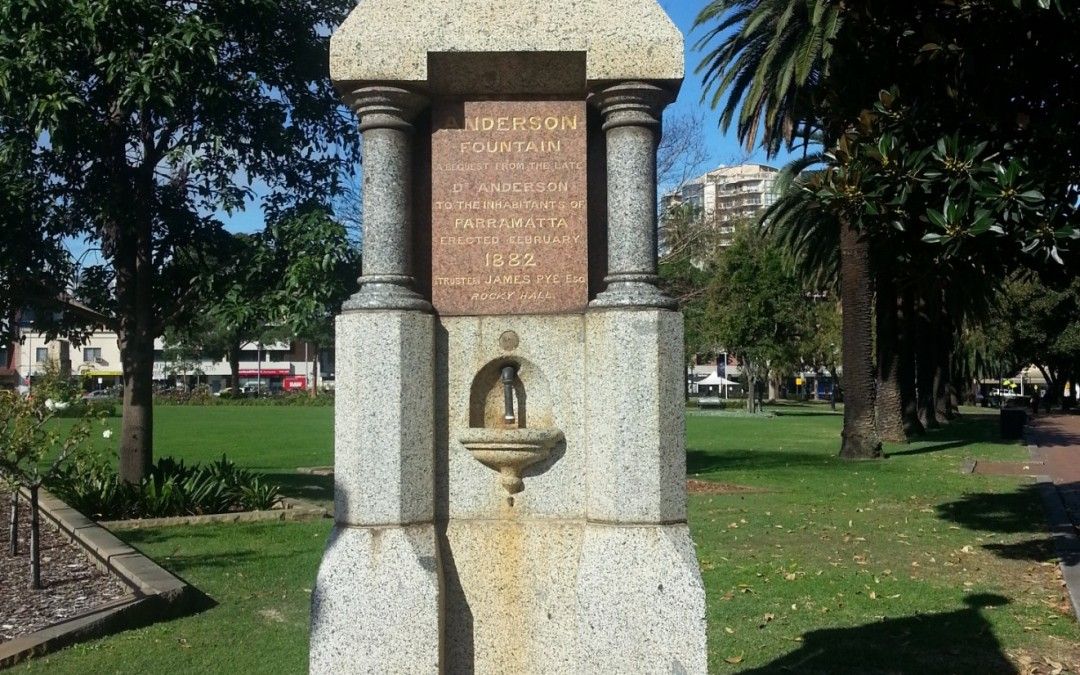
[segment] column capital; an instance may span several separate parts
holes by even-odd
[[[412,121],[427,104],[427,98],[420,94],[403,88],[388,86],[370,86],[355,89],[344,98],[360,120],[359,128],[361,132],[371,129],[388,128],[412,131]]]
[[[603,127],[604,131],[621,126],[637,126],[660,127],[662,110],[673,100],[671,93],[660,87],[642,82],[630,82],[621,83],[599,90],[590,97],[590,103],[598,107],[604,118]]]

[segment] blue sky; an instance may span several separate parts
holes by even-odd
[[[704,4],[704,0],[659,0],[661,4],[685,36],[686,52],[686,78],[677,100],[669,109],[669,115],[675,115],[705,112],[704,141],[708,148],[710,160],[709,169],[721,164],[747,162],[766,162],[764,152],[747,153],[742,149],[732,133],[722,134],[717,125],[718,115],[701,102],[702,92],[700,77],[694,72],[702,57],[693,47],[704,31],[691,32],[694,19]],[[231,231],[253,231],[263,228],[264,222],[258,202],[252,202],[245,211],[229,216],[223,213],[218,214]],[[777,166],[783,162],[782,158],[771,163]]]

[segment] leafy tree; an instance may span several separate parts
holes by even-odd
[[[989,343],[986,348],[989,357],[1003,368],[997,375],[1012,375],[1034,362],[1047,382],[1049,403],[1061,400],[1065,381],[1075,383],[1080,371],[1080,280],[1049,276],[1044,279],[1029,271],[1018,271],[1009,276],[1002,287],[986,330]]]
[[[33,0],[0,0],[0,120],[34,139],[28,167],[50,191],[43,227],[87,238],[100,248],[108,267],[88,273],[90,286],[108,292],[109,327],[118,331],[124,380],[124,417],[119,441],[121,478],[138,482],[152,465],[152,341],[197,294],[192,281],[207,250],[207,241],[221,226],[213,214],[242,208],[256,184],[264,187],[266,208],[274,214],[300,200],[326,200],[336,189],[343,162],[355,157],[358,140],[352,120],[339,105],[326,73],[329,27],[341,21],[354,3],[347,0],[312,0],[303,4],[278,0]]]
[[[792,2],[785,0],[712,0],[699,14],[695,26],[711,25],[697,45],[708,49],[699,67],[713,107],[723,106],[720,123],[726,129],[734,120],[739,137],[749,150],[757,144],[758,134],[762,133],[761,145],[771,157],[785,145],[791,147],[797,137],[805,143],[817,136],[827,148],[838,138],[860,104],[868,81],[856,72],[865,61],[851,47],[850,29],[845,31],[845,5],[827,0]],[[876,390],[873,365],[872,285],[869,258],[869,240],[857,223],[841,216],[835,220],[839,229],[840,290],[843,318],[843,366],[846,401],[840,455],[853,458],[881,457],[881,443],[875,426],[874,403]]]
[[[709,328],[712,342],[738,357],[748,381],[748,411],[756,411],[757,388],[770,374],[775,378],[802,364],[800,339],[810,323],[806,296],[779,248],[755,228],[742,228],[731,245],[720,256],[713,279],[706,292],[707,314],[711,319]]]
[[[199,312],[192,312],[176,325],[183,332],[187,341],[198,345],[203,353],[229,362],[231,387],[238,392],[240,351],[243,344],[263,340],[267,335],[274,289],[280,282],[280,270],[275,267],[263,234],[226,234],[221,237],[212,259],[199,277]]]
[[[360,256],[351,242],[345,225],[332,219],[326,210],[309,205],[286,213],[267,228],[266,236],[270,263],[280,279],[267,299],[277,323],[288,335],[311,343],[314,348],[313,382],[318,380],[318,355],[320,346],[332,343],[334,335],[334,318],[340,311],[342,303],[358,288],[357,278],[360,271]],[[317,389],[312,385],[309,393],[314,397]]]
[[[877,277],[877,314],[893,313],[909,288],[916,294],[914,312],[921,330],[916,339],[930,348],[918,356],[920,408],[929,424],[951,414],[949,381],[956,337],[967,316],[984,310],[989,292],[984,282],[959,294],[946,289],[991,278],[1026,255],[1061,261],[1067,242],[1078,235],[1072,224],[1077,198],[1077,96],[1066,83],[1075,78],[1075,53],[1067,45],[1080,14],[1062,4],[1030,0],[941,3],[841,3],[830,1],[748,0],[710,3],[698,22],[714,24],[702,43],[720,42],[701,65],[717,106],[728,96],[720,119],[725,125],[737,120],[740,137],[750,145],[763,130],[762,144],[769,152],[814,140],[824,153],[801,162],[799,170],[812,169],[797,188],[809,192],[776,207],[773,214],[810,214],[809,222],[837,229],[844,322],[844,372],[848,398],[842,456],[879,456],[873,377],[873,282]],[[881,357],[903,349],[884,345],[879,334],[878,382],[903,388],[891,373],[911,370]],[[897,261],[892,267],[875,264],[874,252],[885,252]],[[1014,50],[1000,47],[1020,41]]]
[[[11,489],[11,554],[16,555],[18,546],[17,529],[19,502],[19,488],[24,488],[29,492],[31,521],[30,544],[30,584],[33,589],[42,589],[38,509],[38,493],[43,483],[59,474],[65,465],[88,447],[86,443],[90,433],[90,419],[84,419],[61,434],[50,422],[54,413],[39,402],[8,391],[0,391],[0,477]]]

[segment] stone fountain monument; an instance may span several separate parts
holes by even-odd
[[[683,37],[653,0],[362,0],[331,40],[331,76],[358,116],[363,137],[364,276],[337,321],[335,526],[322,561],[313,600],[310,666],[312,673],[705,673],[706,665],[705,598],[686,518],[683,388],[683,322],[674,302],[657,288],[656,155],[663,108],[674,98],[683,77]]]

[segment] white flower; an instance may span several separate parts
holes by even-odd
[[[44,405],[47,410],[52,411],[56,409],[54,401],[50,398],[45,401]]]
[[[54,406],[56,411],[61,411],[65,410],[69,408],[70,404],[69,402],[54,402]]]
[[[110,439],[113,434],[112,430],[111,429],[107,429],[102,432],[102,437],[106,439]]]

